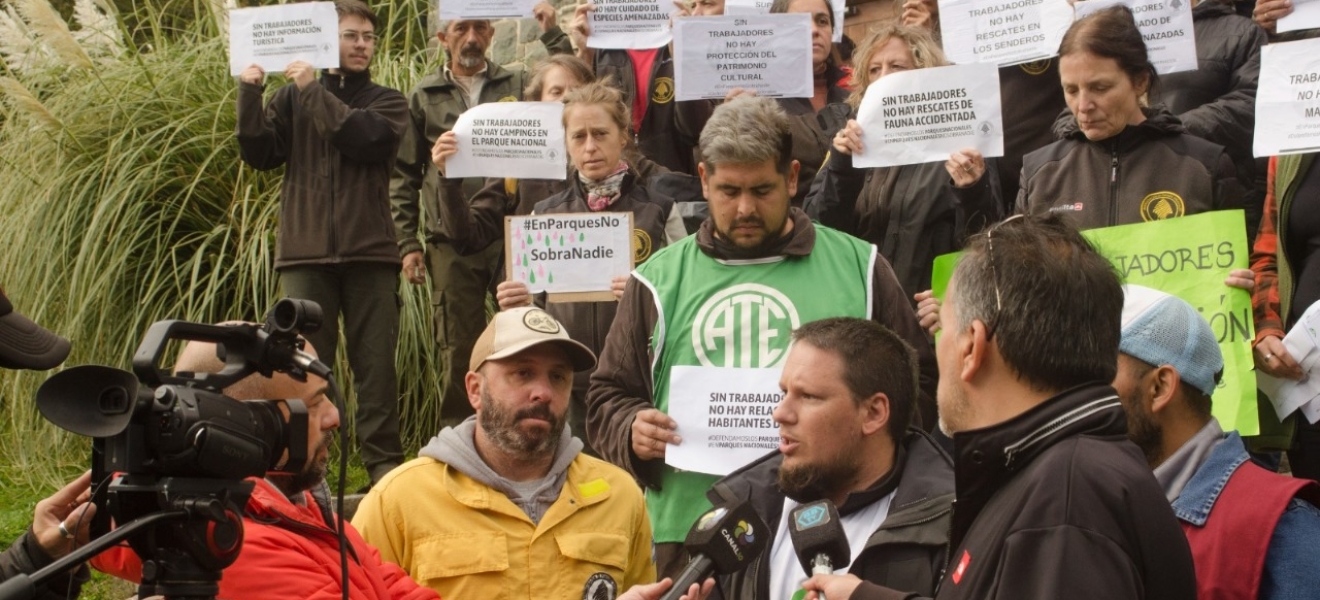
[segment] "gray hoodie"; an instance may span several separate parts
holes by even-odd
[[[558,498],[567,474],[568,467],[581,451],[583,443],[572,436],[567,426],[562,432],[555,459],[547,475],[543,478],[526,482],[513,482],[494,471],[480,456],[475,447],[476,416],[472,416],[457,426],[445,428],[419,452],[419,456],[429,457],[445,463],[474,479],[505,494],[516,505],[525,512],[534,523],[538,523],[547,510]]]

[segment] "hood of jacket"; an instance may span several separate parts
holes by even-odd
[[[1185,133],[1181,120],[1162,105],[1151,107],[1140,108],[1147,119],[1138,124],[1126,126],[1123,131],[1110,138],[1092,143],[1103,144],[1118,144],[1121,151],[1137,145],[1149,139]],[[1053,130],[1055,138],[1059,140],[1072,138],[1082,141],[1089,141],[1081,131],[1076,118],[1070,110],[1061,114],[1055,123]]]
[[[509,480],[496,472],[481,458],[475,446],[474,436],[477,425],[477,416],[472,416],[456,426],[445,428],[437,435],[419,452],[419,456],[429,457],[445,463],[472,478],[507,495],[514,503],[527,509],[520,500],[525,499],[514,488]],[[569,466],[583,448],[583,443],[572,435],[566,426],[562,432],[554,460],[544,483],[525,500],[531,501],[548,497],[551,504],[558,497]]]

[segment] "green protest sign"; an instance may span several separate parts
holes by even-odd
[[[1254,334],[1250,293],[1245,290],[1230,288],[1223,283],[1231,270],[1248,268],[1249,250],[1246,240],[1243,212],[1238,211],[1219,211],[1174,219],[1088,230],[1083,233],[1114,266],[1124,282],[1154,288],[1182,298],[1195,308],[1207,319],[1219,342],[1225,365],[1223,379],[1213,397],[1213,413],[1225,430],[1237,430],[1243,435],[1259,434],[1256,406],[1256,383],[1250,347]],[[932,288],[935,296],[943,299],[960,252],[938,256],[933,263]]]

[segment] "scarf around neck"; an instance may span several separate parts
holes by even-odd
[[[578,177],[586,192],[588,208],[592,211],[602,211],[609,207],[619,198],[624,177],[628,171],[628,166],[626,162],[620,160],[614,171],[603,179],[598,181],[592,180],[579,171]]]

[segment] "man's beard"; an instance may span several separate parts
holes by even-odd
[[[466,69],[475,69],[481,66],[485,60],[484,53],[481,48],[476,45],[469,45],[461,49],[458,58],[458,63]]]
[[[317,446],[308,457],[309,462],[299,473],[272,475],[267,478],[288,496],[308,490],[316,486],[325,478],[327,471],[328,451],[334,440],[333,435],[325,435]],[[320,458],[322,450],[326,450],[325,458]]]
[[[781,465],[778,474],[778,486],[790,498],[799,503],[805,503],[833,497],[853,483],[861,467],[861,458],[856,451],[860,442],[860,435],[856,443],[844,444],[840,453],[826,462],[815,464]]]
[[[548,453],[553,454],[557,452],[560,440],[566,424],[565,415],[554,415],[547,404],[538,403],[512,414],[490,396],[487,390],[483,388],[481,397],[482,409],[478,414],[478,422],[488,439],[500,450],[519,459],[528,460],[543,457]],[[524,432],[518,428],[518,423],[527,418],[537,418],[550,423],[549,431],[542,437]]]
[[[1161,452],[1162,428],[1154,419],[1152,414],[1148,411],[1144,399],[1139,399],[1132,403],[1124,403],[1127,414],[1128,439],[1138,446],[1146,457],[1148,463],[1152,468],[1157,465]]]

